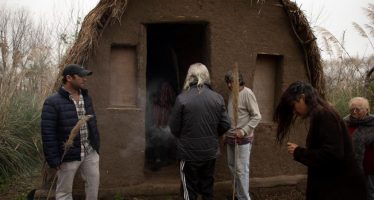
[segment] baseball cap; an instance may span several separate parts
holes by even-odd
[[[83,77],[92,75],[92,71],[85,69],[80,65],[76,64],[68,64],[64,69],[62,74],[63,76],[72,75],[77,75]]]

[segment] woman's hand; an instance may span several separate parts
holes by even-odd
[[[294,154],[294,150],[299,146],[297,144],[288,142],[287,145],[287,147],[288,153],[293,155]]]

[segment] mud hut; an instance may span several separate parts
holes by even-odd
[[[280,94],[294,80],[303,80],[311,82],[324,95],[324,83],[319,50],[316,43],[316,39],[302,11],[293,3],[288,0],[265,0],[261,1],[243,0],[228,1],[224,0],[145,0],[141,1],[125,0],[101,0],[95,8],[86,16],[77,39],[61,66],[70,63],[80,63],[95,73],[89,80],[89,90],[94,100],[101,137],[100,167],[101,177],[100,196],[105,197],[117,194],[129,196],[141,196],[174,195],[179,192],[179,174],[172,137],[165,122],[175,97],[181,90],[189,65],[195,62],[203,62],[210,70],[213,88],[227,98],[228,92],[223,78],[226,71],[230,69],[237,63],[246,80],[246,85],[252,88],[257,97],[263,119],[257,130],[251,157],[251,187],[256,188],[282,186],[296,186],[305,179],[306,169],[287,155],[285,146],[280,146],[275,143],[275,133],[276,125],[272,120],[272,114]],[[216,192],[230,193],[230,178],[226,164],[224,149],[216,167]],[[293,141],[304,144],[306,131],[301,127],[299,132],[291,136]]]

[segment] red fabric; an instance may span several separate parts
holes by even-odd
[[[374,147],[367,147],[365,153],[363,163],[363,167],[366,175],[374,175]]]
[[[363,163],[363,165],[364,171],[366,175],[374,175],[374,147],[366,147]],[[350,136],[352,137],[356,128],[357,127],[350,127],[348,128]]]
[[[351,137],[352,137],[354,132],[357,128],[355,127],[348,127],[348,130]]]

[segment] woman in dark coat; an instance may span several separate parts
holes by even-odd
[[[294,159],[308,167],[308,177],[306,195],[307,200],[366,200],[366,188],[363,174],[360,171],[355,161],[351,143],[345,124],[338,114],[327,102],[322,99],[314,88],[310,84],[298,81],[291,84],[283,94],[274,114],[274,120],[278,122],[277,137],[277,142],[282,143],[285,137],[290,131],[296,117],[300,117],[311,121],[306,141],[306,147],[301,147],[294,143],[287,142],[288,152],[293,155]]]

